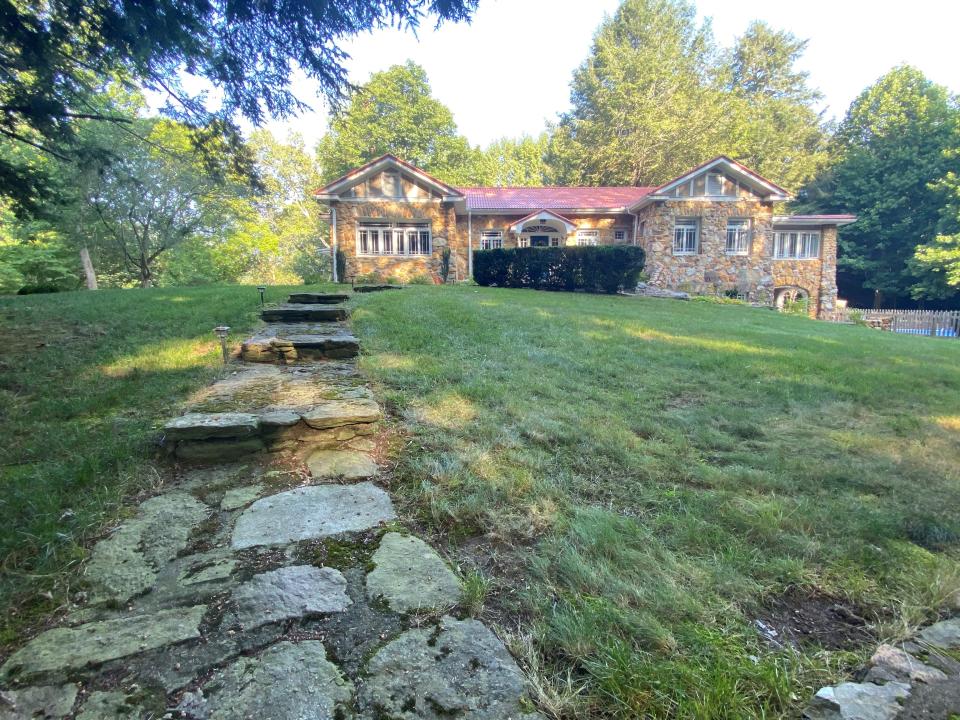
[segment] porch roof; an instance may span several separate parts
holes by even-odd
[[[624,212],[655,188],[648,187],[465,187],[456,189],[466,197],[467,208],[472,211],[485,210],[499,210],[538,211],[542,209]]]

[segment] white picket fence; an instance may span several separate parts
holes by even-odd
[[[838,308],[829,319],[835,322],[854,322],[859,320],[873,327],[902,334],[919,335],[933,337],[960,338],[960,310],[948,311],[913,310],[886,310],[847,308]]]

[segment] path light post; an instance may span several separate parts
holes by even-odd
[[[261,306],[264,306],[265,302],[264,297],[266,286],[257,286],[257,289],[259,293],[260,297],[260,302]]]
[[[229,326],[218,326],[214,328],[214,332],[220,340],[222,352],[223,360],[225,364],[228,362],[228,356],[227,339],[230,328]]]

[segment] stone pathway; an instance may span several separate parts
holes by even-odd
[[[460,581],[434,549],[398,524],[391,498],[376,482],[380,470],[372,454],[381,410],[353,364],[359,346],[347,327],[346,296],[298,292],[285,304],[262,311],[268,325],[242,346],[243,363],[230,366],[230,374],[198,395],[183,414],[165,425],[165,442],[181,465],[173,482],[95,546],[86,568],[84,596],[59,624],[27,642],[0,667],[0,719],[73,718],[84,720],[179,718],[198,720],[411,720],[415,719],[513,720],[540,718],[528,698],[524,676],[501,642],[486,626],[462,613]]]

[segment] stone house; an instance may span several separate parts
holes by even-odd
[[[317,190],[314,197],[330,206],[331,244],[346,255],[346,281],[375,274],[407,281],[418,277],[439,278],[444,256],[448,256],[450,280],[462,280],[471,277],[474,252],[497,248],[635,244],[646,249],[649,284],[667,289],[701,292],[734,291],[756,302],[780,304],[787,299],[807,298],[812,316],[832,312],[836,299],[836,229],[857,219],[848,215],[775,215],[775,207],[791,198],[787,191],[731,159],[722,155],[659,187],[451,187],[392,155],[383,155]]]

